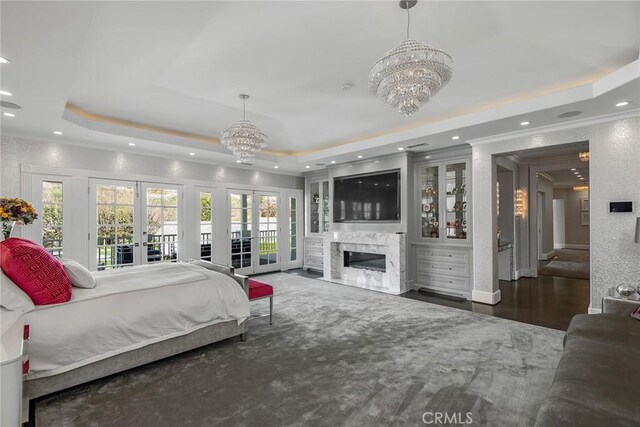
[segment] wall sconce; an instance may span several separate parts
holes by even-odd
[[[522,218],[526,217],[527,207],[527,191],[523,188],[517,188],[515,191],[515,215]]]
[[[584,151],[586,152],[580,152],[578,155],[579,159],[584,162],[586,162],[590,161],[590,152],[588,151]]]
[[[587,184],[579,184],[581,185],[577,185],[573,186],[573,190],[576,191],[588,191],[589,189],[589,185]]]

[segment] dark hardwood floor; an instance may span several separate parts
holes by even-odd
[[[523,278],[517,281],[500,281],[501,302],[494,306],[477,303],[468,300],[462,301],[431,293],[411,291],[400,296],[432,303],[494,316],[560,330],[566,330],[573,316],[577,314],[587,313],[590,300],[589,281],[585,280],[546,276],[540,276],[536,278]]]

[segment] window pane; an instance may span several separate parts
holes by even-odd
[[[97,224],[115,224],[116,222],[115,210],[115,206],[111,205],[98,205],[97,208]]]
[[[157,189],[149,188],[151,189],[147,189],[147,205],[150,206],[160,206],[162,203],[162,191],[161,189]]]
[[[111,186],[107,186],[99,185],[97,188],[97,203],[102,204],[111,204],[115,203],[115,187]]]
[[[133,201],[134,195],[133,187],[117,187],[116,189],[117,203],[121,205],[133,205]]]
[[[44,203],[56,203],[61,204],[63,201],[63,188],[61,182],[53,182],[45,181],[42,184],[43,186],[42,190]]]

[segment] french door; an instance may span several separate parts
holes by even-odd
[[[230,264],[241,274],[253,274],[281,270],[280,244],[282,227],[279,225],[280,197],[279,193],[235,190],[230,190],[228,194],[229,200],[229,213],[230,223],[229,232]]]
[[[118,180],[91,179],[89,188],[90,196],[90,230],[89,234],[91,254],[90,267],[94,270],[102,270],[165,261],[174,261],[178,259],[182,233],[180,225],[180,213],[181,190],[179,186]]]

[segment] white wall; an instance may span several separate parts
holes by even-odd
[[[44,142],[25,138],[10,137],[3,135],[0,140],[0,159],[2,195],[6,197],[17,197],[20,193],[20,173],[21,163],[37,166],[53,166],[61,168],[94,170],[116,174],[120,173],[145,175],[169,178],[177,178],[204,181],[214,184],[219,183],[249,185],[295,189],[304,189],[304,181],[302,177],[264,172],[252,170],[249,166],[245,168],[222,166],[136,154],[129,152],[119,152],[80,147],[51,141]]]
[[[561,249],[565,247],[566,238],[565,235],[565,215],[566,217],[565,208],[565,202],[564,198],[557,198],[555,195],[555,188],[554,190],[553,211],[554,223],[553,227],[554,239],[554,249]]]
[[[591,203],[591,311],[599,311],[602,298],[609,289],[621,283],[639,284],[640,270],[640,245],[633,243],[633,230],[637,212],[632,214],[608,214],[608,202],[614,200],[632,200],[636,206],[640,201],[640,120],[638,111],[595,120],[584,120],[540,130],[521,132],[512,136],[506,135],[471,142],[473,154],[474,238],[474,290],[491,295],[499,301],[499,292],[495,258],[497,252],[495,235],[496,219],[492,211],[495,194],[495,155],[534,148],[546,147],[589,140],[591,155],[590,167]]]
[[[562,242],[562,247],[575,248],[582,248],[587,249],[590,242],[590,226],[581,224],[581,199],[589,199],[589,190],[575,192],[572,188],[554,188],[554,200],[562,200],[564,203],[564,239]]]

